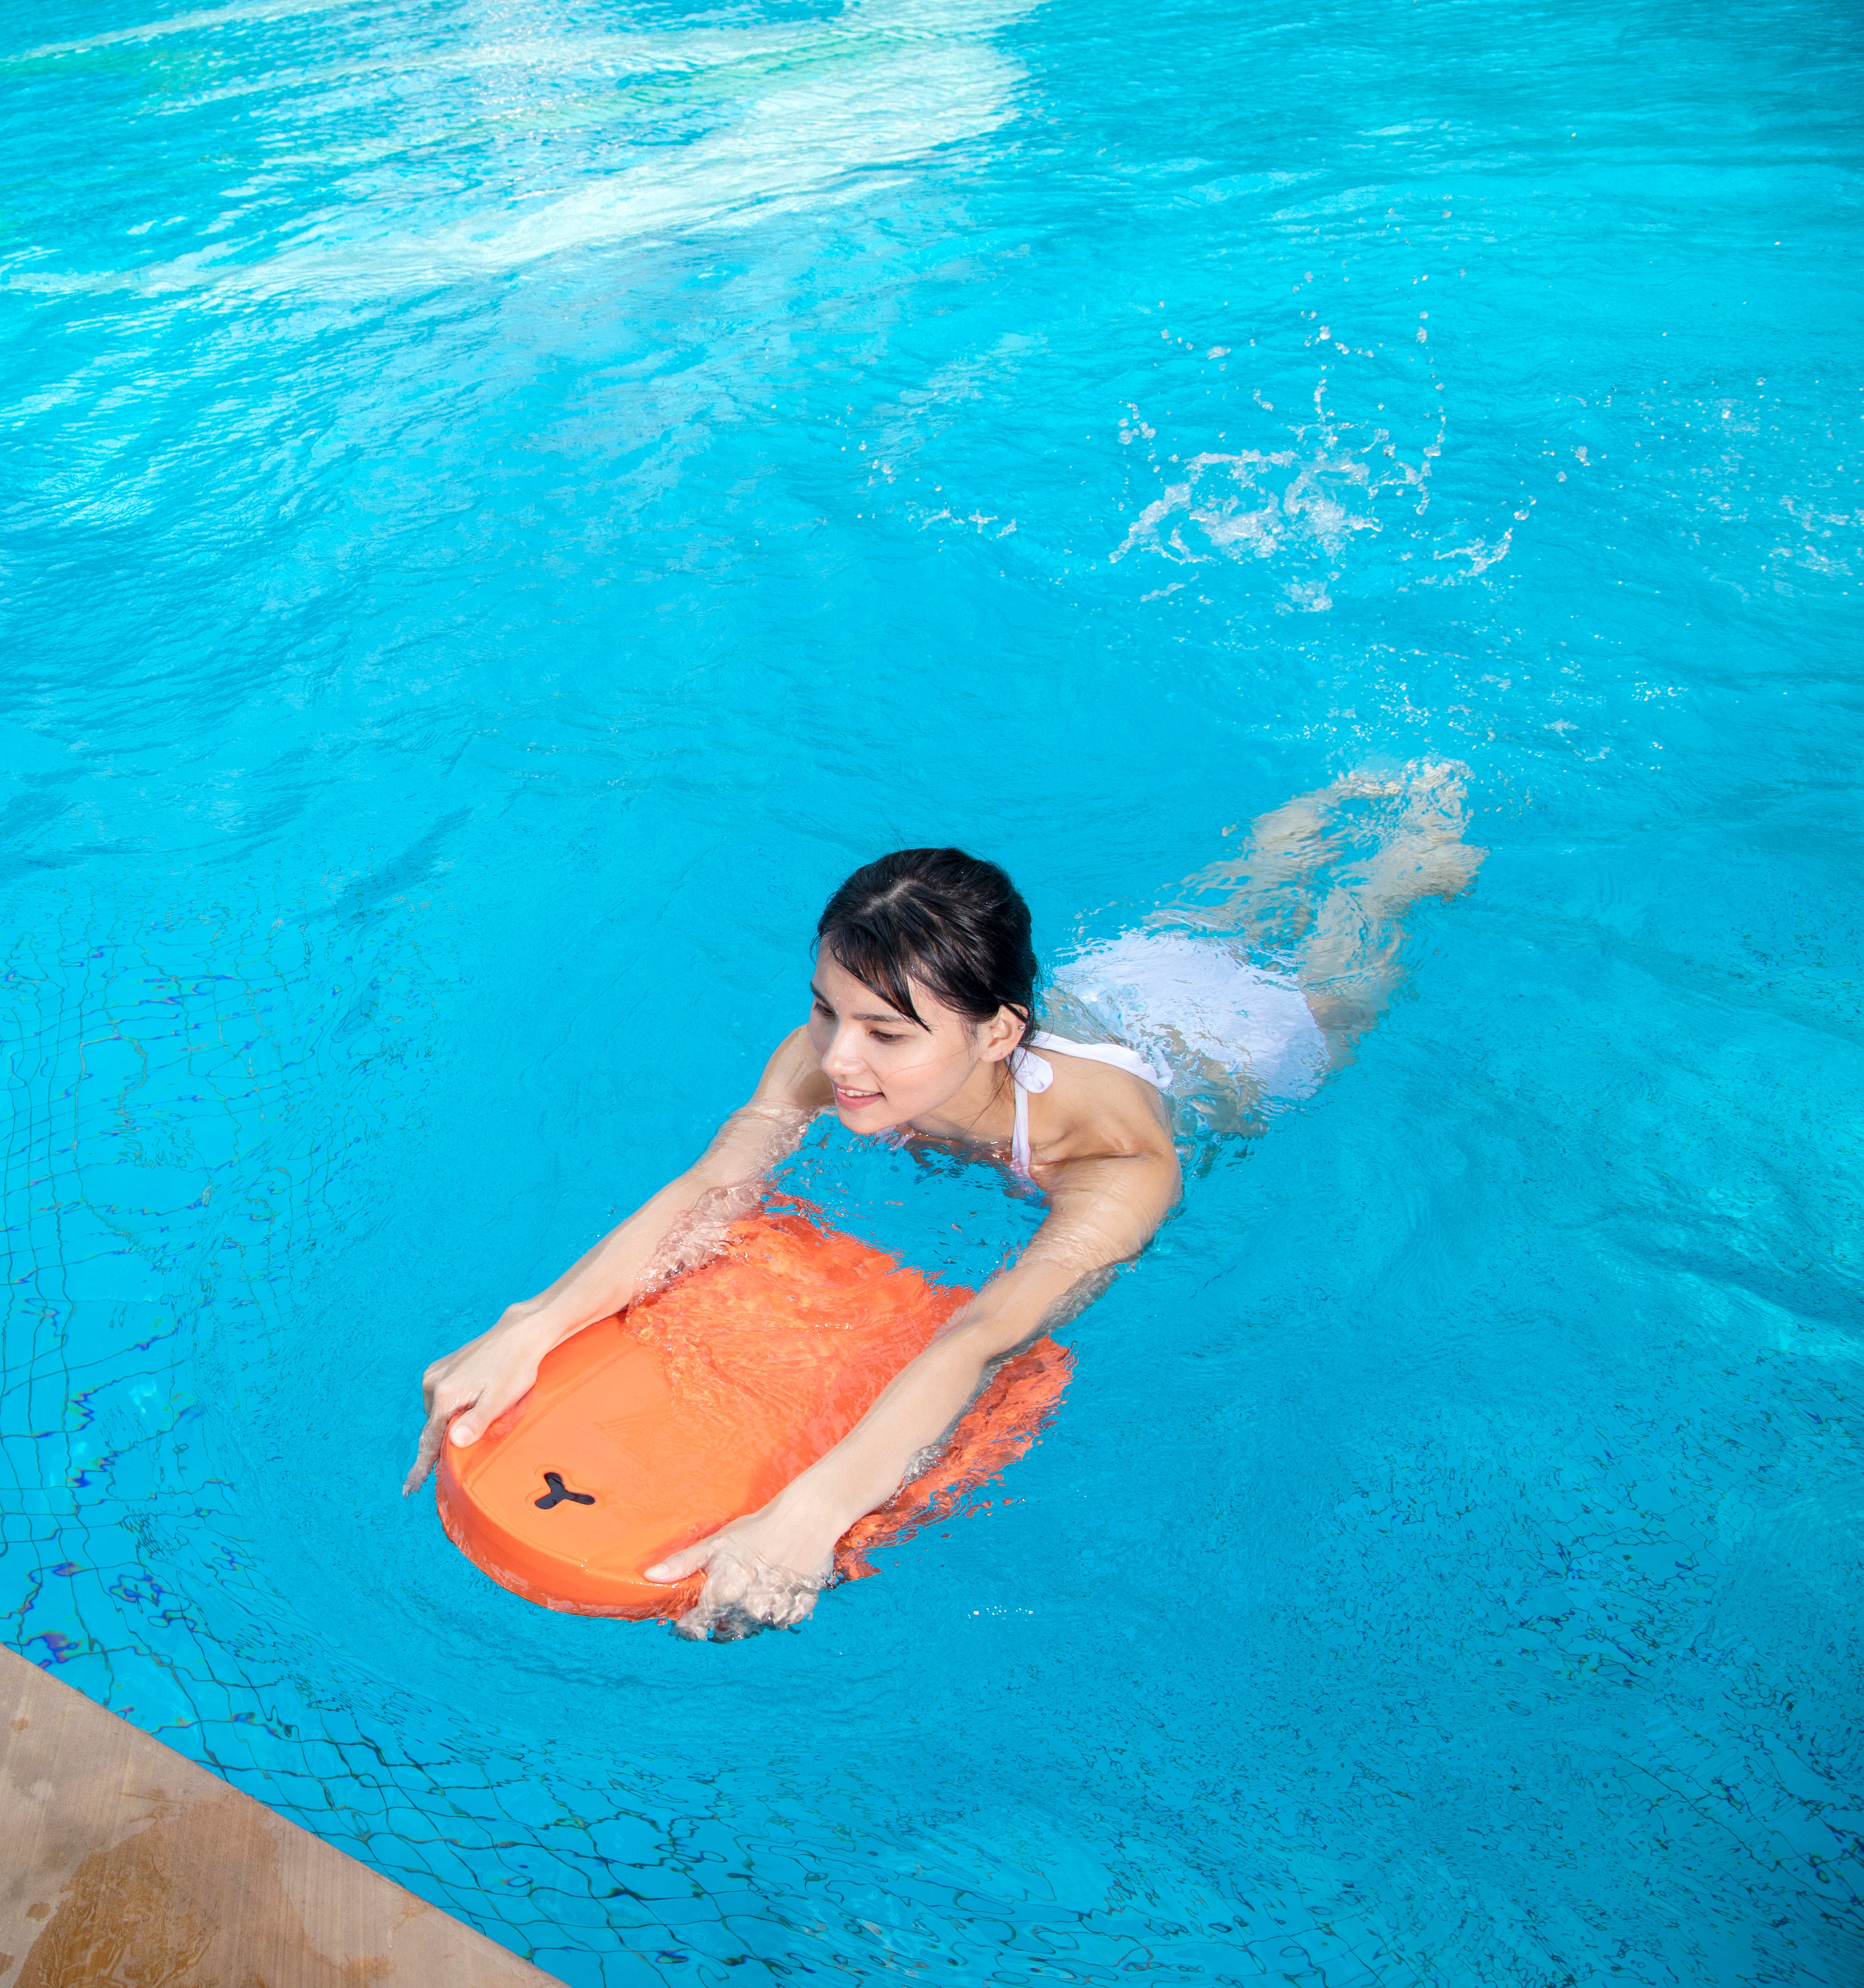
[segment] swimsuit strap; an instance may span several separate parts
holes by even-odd
[[[1117,1067],[1149,1083],[1162,1091],[1171,1089],[1172,1074],[1165,1066],[1155,1064],[1138,1052],[1125,1045],[1080,1043],[1038,1031],[1028,1039],[1032,1047],[1046,1050]],[[1032,1088],[1045,1088],[1047,1085],[1037,1084]]]
[[[1012,1140],[1011,1168],[1016,1176],[1026,1181],[1032,1180],[1029,1123],[1028,1090],[1019,1079],[1014,1087],[1014,1116]]]
[[[1153,1064],[1132,1049],[1120,1045],[1080,1043],[1039,1031],[1027,1037],[1028,1046],[1015,1050],[1009,1060],[1014,1089],[1011,1169],[1018,1178],[1031,1181],[1032,1152],[1029,1126],[1029,1094],[1047,1090],[1054,1081],[1054,1067],[1045,1057],[1034,1053],[1039,1049],[1100,1063],[1127,1071],[1162,1091],[1169,1088],[1172,1080],[1170,1070]]]
[[[1025,1046],[1013,1052],[1008,1062],[1013,1083],[1013,1115],[1010,1170],[1019,1178],[1032,1182],[1032,1151],[1030,1136],[1028,1098],[1030,1093],[1046,1091],[1054,1080],[1053,1067],[1047,1060]],[[1033,1036],[1027,1040],[1032,1042],[1042,1039]]]

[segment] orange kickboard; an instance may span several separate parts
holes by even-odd
[[[869,1246],[817,1226],[798,1211],[773,1209],[732,1227],[722,1253],[624,1313],[584,1329],[546,1356],[532,1391],[469,1448],[444,1445],[437,1476],[439,1512],[449,1538],[486,1574],[526,1599],[563,1611],[641,1618],[677,1617],[697,1597],[699,1578],[674,1586],[647,1582],[643,1568],[759,1507],[842,1437],[971,1293],[933,1284]],[[864,1556],[940,1511],[1025,1451],[1060,1399],[1072,1364],[1066,1351],[1044,1337],[1001,1370],[954,1432],[936,1466],[851,1530],[837,1549],[837,1572],[845,1579],[871,1572]]]

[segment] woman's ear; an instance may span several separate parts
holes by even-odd
[[[992,1018],[979,1025],[979,1060],[990,1063],[1004,1060],[1012,1053],[1023,1035],[1024,1018],[1008,1007],[1000,1007]]]

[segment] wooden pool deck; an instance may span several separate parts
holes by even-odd
[[[0,1988],[560,1988],[550,1977],[117,1718],[9,1650],[0,1651]]]

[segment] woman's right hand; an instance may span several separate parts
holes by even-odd
[[[472,1443],[532,1388],[543,1354],[572,1333],[621,1310],[674,1269],[702,1259],[722,1242],[727,1225],[754,1202],[757,1185],[831,1098],[804,1027],[792,1032],[772,1057],[753,1100],[729,1117],[702,1159],[661,1189],[537,1297],[509,1307],[492,1329],[428,1367],[422,1381],[428,1417],[403,1495],[421,1485],[448,1439],[462,1446]]]
[[[546,1349],[532,1321],[519,1307],[513,1307],[493,1328],[428,1365],[422,1378],[427,1417],[414,1462],[404,1484],[404,1496],[420,1486],[434,1466],[446,1440],[463,1447],[476,1440],[499,1415],[521,1400],[534,1384],[543,1354]]]

